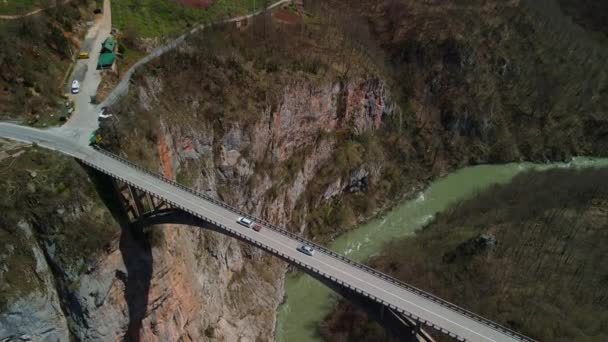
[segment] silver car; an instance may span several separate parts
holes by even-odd
[[[306,245],[302,245],[298,247],[297,250],[307,255],[312,256],[313,256],[315,251],[314,250],[311,246]]]

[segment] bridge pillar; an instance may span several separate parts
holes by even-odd
[[[134,188],[129,185],[126,185],[127,190],[130,196],[131,202],[133,206],[133,209],[136,214],[137,217],[139,217],[145,213],[145,209],[141,194]],[[145,194],[144,197],[145,199]]]
[[[143,236],[143,230],[145,226],[142,222],[146,218],[156,212],[172,208],[164,201],[148,194],[133,187],[113,178],[113,184],[127,218],[130,224],[132,232],[137,236]]]

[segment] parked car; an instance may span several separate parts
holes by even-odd
[[[260,224],[254,223],[252,227],[252,228],[254,231],[258,231],[259,232],[262,228],[262,226]]]
[[[79,81],[75,80],[73,80],[71,88],[71,92],[74,94],[76,94],[78,93],[80,89],[80,85]]]
[[[307,255],[312,256],[313,256],[315,251],[314,250],[311,246],[306,245],[302,245],[298,247],[297,250]]]
[[[88,59],[89,57],[89,53],[87,52],[80,52],[78,56],[78,59]]]
[[[247,218],[243,217],[239,217],[238,221],[236,222],[248,228],[253,224],[253,221]]]

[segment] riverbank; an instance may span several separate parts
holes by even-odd
[[[381,251],[385,245],[391,241],[409,236],[432,220],[437,212],[441,212],[457,201],[461,201],[494,184],[505,184],[522,171],[533,169],[603,166],[608,166],[608,159],[574,158],[572,162],[539,165],[530,163],[518,163],[502,165],[485,165],[464,168],[431,183],[427,189],[419,193],[415,199],[402,201],[385,214],[364,224],[360,227],[340,236],[327,245],[332,249],[358,261],[363,261]],[[287,275],[285,285],[286,301],[280,306],[277,320],[276,341],[319,341],[318,329],[323,318],[330,313],[337,297],[328,289],[310,277],[297,273]]]

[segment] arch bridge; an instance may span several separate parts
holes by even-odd
[[[183,224],[213,230],[253,245],[291,264],[317,279],[349,300],[359,305],[398,339],[405,341],[433,341],[424,329],[429,328],[462,341],[533,341],[531,339],[424,291],[398,280],[305,239],[298,235],[260,219],[251,216],[218,200],[188,188],[174,181],[144,169],[123,158],[101,149],[77,144],[78,137],[66,137],[61,131],[43,130],[0,122],[0,137],[31,143],[68,155],[97,171],[112,178],[131,221],[136,229],[155,224]],[[245,228],[236,222],[240,216],[247,217],[265,227],[259,232]],[[316,248],[314,256],[306,255],[296,250],[302,243]]]

